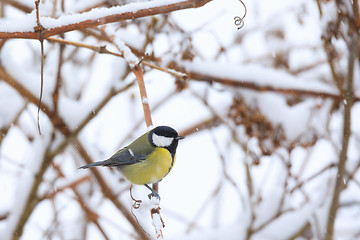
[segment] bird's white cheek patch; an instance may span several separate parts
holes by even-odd
[[[166,147],[170,146],[173,140],[173,138],[171,137],[166,137],[157,135],[154,133],[152,137],[153,142],[156,146],[161,147]]]

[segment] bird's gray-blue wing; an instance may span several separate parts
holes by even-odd
[[[138,162],[146,159],[147,155],[145,154],[137,154],[133,152],[130,148],[126,147],[120,150],[111,157],[108,160],[95,162],[81,167],[79,167],[83,169],[92,167],[97,166],[117,167],[134,164]]]

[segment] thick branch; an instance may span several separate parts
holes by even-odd
[[[51,36],[71,31],[94,27],[110,23],[133,19],[160,14],[164,14],[183,9],[192,8],[198,8],[211,1],[212,0],[186,0],[166,5],[166,1],[162,0],[156,0],[139,4],[139,3],[130,4],[111,8],[95,9],[92,11],[79,14],[65,16],[55,19],[44,17],[40,18],[40,20],[45,28],[45,29],[42,33],[42,38],[44,39]],[[39,34],[32,29],[27,31],[16,31],[12,32],[6,31],[0,31],[0,38],[7,38],[5,39],[14,38],[39,39]],[[46,26],[46,22],[51,22],[51,26]],[[67,24],[61,24],[65,20]],[[84,20],[79,21],[79,19],[87,18]],[[97,17],[94,19],[94,14]]]
[[[329,211],[328,220],[326,228],[325,240],[332,240],[333,236],[335,221],[339,204],[340,195],[345,186],[344,180],[345,168],[346,164],[348,147],[351,133],[351,110],[353,102],[353,82],[354,68],[357,50],[358,37],[355,33],[352,40],[352,44],[349,50],[348,74],[347,81],[347,85],[346,89],[344,93],[344,109],[343,132],[343,137],[337,172],[336,179],[335,187],[332,198],[331,205]]]

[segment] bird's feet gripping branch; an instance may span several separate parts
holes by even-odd
[[[155,196],[160,202],[160,198],[161,199],[159,194],[152,188],[147,184],[144,185],[153,193],[148,194],[148,198],[151,199],[152,196]]]

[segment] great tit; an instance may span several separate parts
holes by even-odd
[[[84,169],[96,166],[116,167],[130,183],[138,185],[145,185],[152,193],[148,195],[149,199],[153,193],[159,200],[160,198],[159,194],[147,184],[158,182],[168,174],[173,167],[176,157],[176,150],[178,145],[178,141],[184,138],[183,136],[179,136],[176,130],[167,126],[159,126],[147,132],[135,140],[129,145],[119,150],[113,156],[106,160],[96,162],[79,167]]]

